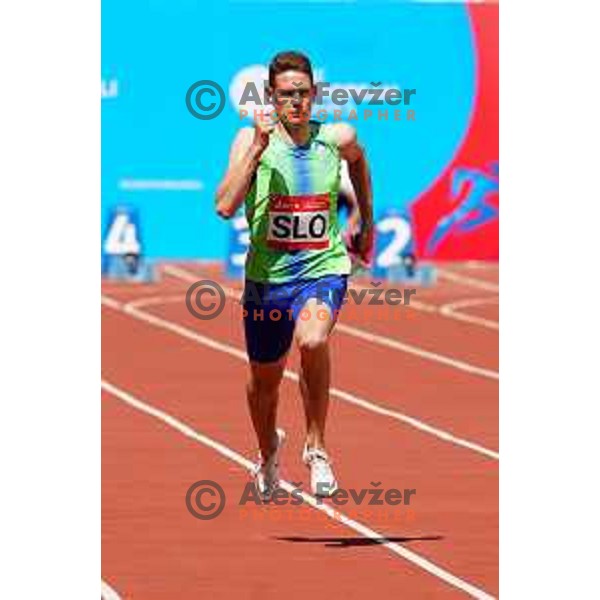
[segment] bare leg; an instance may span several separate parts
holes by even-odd
[[[286,359],[285,357],[272,363],[250,363],[250,378],[247,388],[247,399],[251,417],[258,441],[259,446],[263,459],[267,460],[275,449],[273,445],[275,437],[275,430],[279,387],[282,377]]]
[[[325,432],[329,401],[330,369],[330,360],[328,342],[328,336],[334,322],[328,307],[314,299],[309,299],[304,306],[296,325],[296,338],[301,357],[300,389],[304,404],[307,432],[306,443],[309,448],[319,448],[325,450]]]

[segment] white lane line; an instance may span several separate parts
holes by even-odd
[[[499,291],[499,286],[493,283],[469,276],[461,275],[449,270],[438,268],[438,274],[439,276],[453,282],[459,283],[487,291],[498,293]]]
[[[473,298],[444,304],[440,308],[440,313],[452,316],[457,319],[481,325],[488,328],[498,330],[499,328],[499,322],[463,312],[458,309],[462,309],[485,304],[497,304],[499,301],[498,295],[494,297],[480,298]]]
[[[474,365],[467,362],[414,346],[383,335],[372,333],[357,327],[338,322],[335,329],[341,332],[364,340],[373,343],[439,363],[449,367],[475,375],[499,381],[499,372]],[[164,272],[187,282],[192,283],[198,281],[198,276],[178,267],[166,266]],[[241,297],[241,291],[219,283],[227,296],[236,300]]]
[[[438,313],[440,308],[436,305],[427,303],[420,300],[411,299],[410,304],[407,305],[408,307],[425,312],[430,313]]]
[[[110,305],[104,301],[108,298],[104,294],[101,301],[107,306],[159,328],[164,329],[197,343],[217,351],[222,352],[248,363],[247,353],[238,348],[201,334],[196,331],[169,320],[159,317],[141,309],[142,306],[156,305],[182,301],[181,296],[167,296],[141,299],[122,305],[112,298]],[[499,460],[499,453],[476,443],[454,435],[449,432],[430,425],[418,419],[397,411],[384,407],[345,391],[331,387],[330,394],[341,400],[377,414],[391,418],[445,441],[470,450],[495,460]],[[284,377],[297,382],[299,378],[298,373],[285,368]]]
[[[425,350],[378,334],[368,332],[359,328],[341,323],[337,323],[336,328],[340,331],[352,335],[355,337],[393,349],[401,351],[451,367],[471,374],[480,376],[495,380],[499,380],[499,373],[495,371],[480,367],[430,351]]]
[[[131,301],[116,307],[118,311],[123,307],[124,311],[128,313],[128,309],[152,306],[158,306],[166,304],[175,303],[184,301],[181,293],[175,294],[156,296],[150,296]],[[106,296],[102,296],[102,298],[106,298]]]
[[[452,311],[448,311],[442,312],[440,305],[428,303],[411,297],[410,303],[405,307],[422,312],[439,315],[459,322],[486,327],[486,328],[497,329],[497,327],[491,327],[487,319],[481,319],[477,317],[470,318],[466,315]],[[185,268],[167,264],[162,267],[162,271],[166,274],[187,282],[195,281],[201,277],[208,276],[203,274],[190,272]],[[350,282],[349,287],[358,291],[371,289],[363,285],[356,283]],[[230,295],[228,290],[237,291],[239,298],[240,290],[222,285],[227,294]],[[195,264],[201,265],[201,260],[195,260]],[[209,264],[214,266],[214,262]]]
[[[121,600],[121,598],[117,592],[107,583],[103,580],[101,580],[101,596],[102,600]]]
[[[469,260],[464,263],[464,265],[467,269],[484,270],[494,270],[499,271],[499,266],[498,262],[481,261],[473,260]]]
[[[493,297],[474,298],[470,298],[445,304],[444,307],[448,307],[452,309],[456,309],[467,308],[484,304],[498,304],[499,300],[499,296],[491,296]]]
[[[119,310],[121,307],[121,303],[107,296],[103,295],[101,295],[101,302],[106,305],[112,308]]]
[[[498,323],[482,318],[452,310],[442,310],[444,305],[431,304],[423,301],[411,298],[410,304],[406,305],[406,308],[414,309],[425,313],[434,314],[461,322],[484,327],[490,329],[498,329]],[[363,286],[351,285],[355,289],[369,289]]]
[[[353,519],[323,503],[318,503],[315,497],[305,492],[300,492],[304,502],[313,508],[322,512],[330,518],[343,524],[363,536],[372,540],[377,540],[392,553],[419,567],[435,577],[475,598],[483,600],[490,600],[494,597],[481,589],[471,584],[409,549],[397,543],[386,540],[384,535]],[[253,463],[231,448],[211,438],[196,431],[188,425],[169,414],[137,398],[107,381],[102,379],[101,385],[104,390],[134,408],[148,415],[155,417],[184,435],[210,448],[249,471],[252,471]],[[289,494],[297,488],[289,482],[282,480],[282,486]]]
[[[484,327],[490,329],[498,329],[498,323],[490,320],[452,310],[442,310],[443,306],[429,303],[411,298],[410,304],[406,305],[406,308],[414,309],[425,313],[434,314],[460,322]],[[355,289],[369,289],[363,286],[351,285]]]

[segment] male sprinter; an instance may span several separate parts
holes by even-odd
[[[346,160],[359,205],[361,219],[353,250],[367,263],[373,240],[371,186],[367,163],[352,126],[342,123],[328,125],[310,120],[312,102],[316,92],[310,60],[299,52],[288,51],[276,54],[269,67],[269,93],[276,113],[269,119],[256,119],[255,127],[240,129],[232,145],[228,169],[217,191],[216,206],[218,214],[226,219],[233,216],[244,200],[250,232],[250,246],[247,258],[244,298],[244,319],[246,343],[250,361],[250,377],[247,389],[248,404],[261,451],[255,474],[258,492],[266,502],[278,484],[278,452],[284,433],[276,428],[278,393],[288,352],[295,334],[301,357],[300,391],[304,402],[307,431],[303,460],[310,470],[311,491],[318,496],[332,496],[337,486],[325,444],[325,427],[329,398],[330,366],[328,339],[342,302],[351,265],[338,225],[336,205],[340,182],[340,162]]]

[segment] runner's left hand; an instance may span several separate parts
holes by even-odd
[[[360,225],[349,228],[347,245],[350,253],[354,255],[365,265],[370,265],[372,257],[374,234],[373,224],[369,222],[361,222]]]
[[[358,255],[365,264],[370,265],[372,258],[374,238],[374,228],[372,222],[362,222],[357,236],[356,249]]]

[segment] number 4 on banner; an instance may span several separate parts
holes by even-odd
[[[110,279],[121,281],[152,282],[156,280],[156,272],[153,262],[142,256],[143,250],[140,223],[137,210],[128,206],[119,206],[113,210],[110,216],[104,239],[102,257],[102,274]]]
[[[109,255],[116,255],[121,256],[130,254],[139,255],[141,252],[141,246],[138,239],[138,233],[137,226],[134,220],[131,220],[131,216],[129,212],[123,211],[117,212],[109,228],[106,238],[104,248],[105,253]]]

